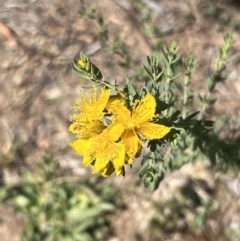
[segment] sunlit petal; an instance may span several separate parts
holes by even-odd
[[[131,118],[131,114],[130,110],[128,110],[125,106],[121,105],[111,105],[107,107],[107,110],[113,114],[116,121],[121,123],[123,124],[127,123],[127,121]]]
[[[89,145],[89,140],[87,139],[88,140],[82,139],[78,139],[74,141],[69,144],[76,153],[80,155],[85,155],[87,149]]]
[[[103,124],[102,122],[98,121],[93,121],[85,125],[83,125],[77,122],[75,122],[69,126],[69,131],[73,133],[73,134],[77,134],[77,137],[80,138],[88,138],[92,137],[97,134],[99,134],[106,128]]]
[[[105,156],[98,156],[98,158],[97,156],[94,164],[94,167],[92,171],[93,175],[94,174],[100,171],[104,168],[106,168],[106,167],[109,162],[110,161],[105,158],[103,157]]]
[[[81,92],[81,97],[80,99],[76,101],[76,105],[72,107],[77,111],[81,111],[80,112],[79,114],[71,115],[70,118],[72,121],[76,121],[82,123],[90,122],[95,120],[99,120],[103,118],[104,114],[103,112],[106,107],[108,101],[110,96],[110,91],[111,90],[102,88],[101,91],[99,98],[97,98],[97,90],[98,89],[94,88],[89,91],[85,93]]]
[[[138,150],[139,140],[139,139],[136,133],[134,132],[136,131],[131,130],[127,130],[123,133],[122,137],[121,137],[124,144],[125,145],[127,154],[131,157],[135,157],[136,154]]]
[[[113,141],[113,142],[118,140],[122,134],[124,130],[124,126],[122,124],[118,123],[114,124],[112,124],[106,128],[105,133],[104,131],[104,136],[110,140]]]
[[[101,93],[99,98],[96,103],[97,109],[100,113],[101,112],[105,109],[109,99],[111,90],[109,89],[101,89]]]
[[[115,172],[114,166],[113,166],[112,162],[108,162],[108,163],[104,168],[100,170],[100,172],[103,177],[107,177],[111,175],[111,174]]]
[[[125,106],[125,101],[119,96],[111,96],[109,99],[109,100],[106,106],[106,109],[109,109],[121,106]]]
[[[114,143],[113,147],[115,150],[115,151],[117,154],[113,160],[112,158],[112,162],[114,167],[116,171],[116,173],[120,171],[124,165],[125,159],[125,146],[121,143]]]
[[[85,155],[83,159],[83,166],[87,167],[88,166],[92,163],[93,163],[94,159],[90,156],[89,155]]]
[[[135,109],[133,109],[132,118],[133,119],[139,124],[143,123],[153,118],[155,113],[156,106],[156,102],[154,97],[150,94],[148,93],[139,103]]]
[[[156,123],[147,122],[140,125],[139,130],[145,139],[151,140],[156,139],[160,139],[162,138],[170,132],[171,128],[163,125],[156,124]]]

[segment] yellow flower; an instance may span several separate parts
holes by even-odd
[[[123,98],[120,97],[122,96],[116,95],[114,96],[110,96],[109,100],[107,104],[106,109],[117,108],[119,106],[125,106],[125,102]]]
[[[168,134],[171,128],[163,125],[157,124],[150,121],[155,117],[156,102],[153,96],[148,93],[138,104],[134,106],[132,112],[122,105],[111,105],[107,106],[108,111],[110,111],[114,116],[114,124],[118,126],[123,126],[124,130],[121,135],[121,139],[125,145],[127,154],[131,157],[135,157],[141,150],[142,143],[141,138],[147,139],[148,140],[159,139],[163,138],[167,134]]]
[[[94,136],[94,135],[102,133],[102,131],[106,128],[102,122],[98,121],[93,121],[85,125],[81,124],[82,123],[75,122],[69,126],[69,131],[77,135],[77,138],[89,138]]]
[[[78,61],[79,66],[83,69],[86,69],[87,63],[87,62],[81,59]]]
[[[80,112],[79,114],[71,115],[70,118],[71,121],[75,121],[83,125],[87,124],[93,121],[101,120],[103,118],[104,114],[104,109],[105,109],[110,96],[110,91],[111,90],[102,88],[101,91],[100,95],[97,99],[97,90],[98,89],[95,88],[91,89],[90,93],[80,93],[82,94],[81,99],[77,100],[76,105],[72,107],[77,111],[81,111]]]
[[[71,143],[70,142],[70,146],[80,155],[84,156],[83,161],[83,166],[89,166],[91,163],[94,167],[92,171],[93,174],[99,172],[105,177],[111,175],[114,171],[117,176],[123,173],[124,169],[124,165],[126,157],[124,144],[118,140],[120,135],[123,131],[123,125],[110,125],[104,130],[102,134],[93,136],[92,138],[84,139],[78,139]]]

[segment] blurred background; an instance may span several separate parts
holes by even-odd
[[[192,53],[196,61],[196,68],[193,78],[193,86],[198,94],[206,93],[206,80],[213,60],[216,56],[216,49],[223,45],[223,36],[229,29],[233,34],[235,41],[231,61],[228,65],[229,76],[227,81],[218,85],[216,95],[218,101],[214,108],[209,111],[209,119],[215,120],[217,116],[227,115],[232,119],[240,121],[240,3],[236,0],[108,0],[89,0],[84,3],[77,0],[62,1],[58,0],[0,0],[0,170],[0,241],[59,241],[89,241],[93,240],[122,241],[137,241],[141,240],[160,241],[200,240],[213,241],[240,240],[240,213],[239,170],[235,169],[224,173],[210,167],[207,159],[188,164],[166,177],[155,192],[145,189],[138,175],[140,164],[136,162],[132,169],[126,169],[126,177],[112,177],[105,179],[98,176],[91,176],[90,170],[82,167],[80,158],[69,148],[69,142],[75,138],[68,132],[70,109],[78,97],[81,86],[91,86],[88,82],[78,77],[71,69],[73,58],[78,58],[80,50],[85,52],[102,72],[106,80],[123,82],[126,76],[131,76],[135,80],[140,80],[142,76],[136,74],[147,56],[155,52],[161,53],[161,47],[176,41],[183,55]],[[102,19],[91,19],[85,14],[96,11]],[[122,52],[113,54],[113,42],[121,46]],[[104,23],[108,31],[108,39],[104,38]]]

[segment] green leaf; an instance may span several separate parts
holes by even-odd
[[[197,111],[189,115],[185,118],[185,121],[188,121],[192,119],[199,114],[199,111]]]
[[[1,187],[0,190],[0,203],[2,201],[9,196],[8,189],[5,187]]]
[[[153,77],[151,72],[150,74],[150,72],[144,64],[143,66],[148,75],[152,80]]]
[[[146,176],[147,171],[148,173],[149,168],[148,164],[147,166],[145,166],[140,169],[139,176],[141,179],[145,174]]]
[[[105,203],[104,205],[103,203],[100,205],[95,206],[97,207],[92,207],[86,210],[83,210],[78,207],[75,207],[68,211],[70,212],[67,213],[67,217],[72,220],[80,222],[82,222],[91,218],[93,218],[100,215],[101,214],[105,212],[108,212],[113,210],[113,206],[110,204]]]

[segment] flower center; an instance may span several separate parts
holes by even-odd
[[[131,121],[127,123],[126,129],[134,129],[136,126],[136,124],[132,121]]]

